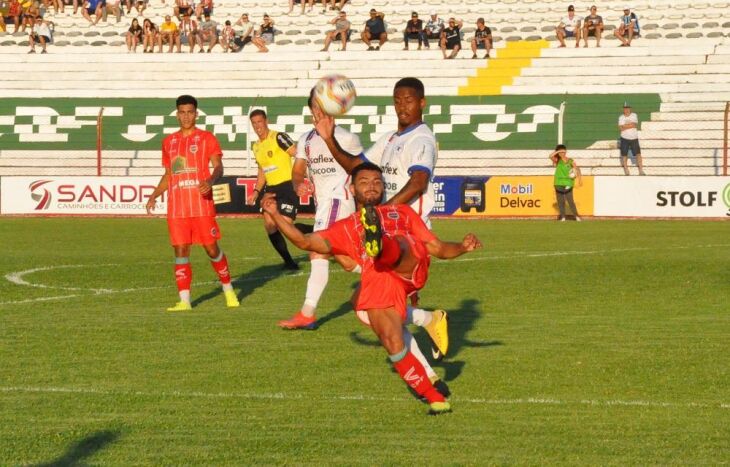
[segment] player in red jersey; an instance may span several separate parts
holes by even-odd
[[[353,169],[350,190],[356,202],[356,213],[337,222],[327,229],[306,235],[287,222],[278,211],[274,194],[267,194],[262,201],[262,208],[270,214],[282,233],[295,245],[301,249],[323,254],[348,255],[362,267],[360,291],[354,299],[358,317],[371,327],[388,353],[391,361],[403,380],[420,396],[426,399],[430,406],[429,414],[440,414],[450,411],[450,406],[443,395],[433,385],[427,376],[424,367],[405,345],[403,337],[405,322],[407,318],[406,299],[409,294],[423,287],[426,283],[431,255],[443,259],[451,259],[481,247],[480,241],[472,234],[467,234],[461,242],[443,242],[435,236],[409,205],[378,205],[382,200],[384,188],[381,168],[374,164],[366,162]]]
[[[165,173],[146,204],[147,213],[151,214],[155,206],[155,201],[163,192],[168,191],[167,219],[169,233],[175,256],[175,275],[180,301],[167,311],[191,311],[190,292],[192,271],[189,259],[191,244],[201,244],[205,250],[220,280],[228,307],[238,307],[239,302],[233,289],[227,259],[217,243],[220,238],[220,230],[215,219],[215,209],[212,197],[212,185],[223,175],[222,153],[219,143],[212,133],[197,128],[195,124],[197,117],[197,100],[191,95],[181,95],[176,102],[177,114],[180,130],[166,137],[162,145],[162,164],[165,168]],[[214,169],[211,174],[210,167],[211,163]]]

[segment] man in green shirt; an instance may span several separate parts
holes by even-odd
[[[549,157],[555,168],[554,179],[554,185],[556,193],[557,203],[560,214],[559,221],[565,221],[565,207],[566,199],[577,221],[581,221],[573,197],[573,190],[576,180],[579,186],[582,186],[582,179],[580,170],[574,160],[567,157],[567,150],[565,145],[559,143]]]

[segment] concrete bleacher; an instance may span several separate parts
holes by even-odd
[[[724,107],[730,96],[730,10],[728,3],[668,2],[642,2],[631,5],[642,22],[643,36],[629,48],[619,48],[611,33],[624,3],[609,1],[598,6],[608,27],[602,48],[572,48],[558,49],[553,30],[568,3],[553,1],[482,1],[446,2],[442,0],[354,1],[346,7],[354,28],[359,29],[371,6],[385,11],[392,39],[380,52],[367,52],[356,37],[346,51],[318,52],[332,12],[323,15],[318,5],[313,13],[285,15],[286,1],[217,2],[214,17],[219,22],[236,18],[244,9],[257,21],[266,11],[273,16],[280,32],[269,54],[257,53],[250,47],[239,54],[128,54],[122,43],[129,17],[117,24],[111,15],[106,23],[91,27],[83,18],[55,15],[56,41],[48,55],[25,55],[27,36],[0,35],[0,61],[3,71],[1,96],[5,98],[129,98],[172,98],[190,92],[201,98],[226,97],[304,97],[319,77],[331,73],[343,73],[355,81],[359,96],[389,96],[395,80],[407,74],[422,77],[429,96],[458,96],[481,72],[509,68],[504,82],[489,92],[466,93],[481,103],[480,96],[619,95],[630,101],[632,95],[658,93],[661,100],[658,110],[642,120],[640,138],[646,170],[651,175],[671,174],[716,175],[720,172]],[[458,60],[443,61],[439,49],[402,51],[400,32],[411,9],[426,20],[429,10],[437,10],[442,18],[454,15],[464,20],[466,38],[472,37],[474,19],[484,15],[496,38],[492,60],[472,60],[467,41]],[[553,137],[538,149],[531,147],[492,148],[486,141],[482,148],[440,150],[438,174],[550,174],[546,153],[556,141]],[[96,175],[96,152],[6,148],[0,147],[0,175]],[[104,175],[156,175],[160,173],[158,150],[104,150]],[[586,174],[604,175],[621,174],[615,138],[596,141],[584,149],[570,149]],[[247,150],[226,150],[226,168],[228,174],[253,175],[255,171]],[[527,59],[508,53],[509,43],[544,40],[546,45]],[[172,7],[154,1],[145,14],[159,21]],[[379,117],[375,132],[394,127],[392,115]],[[621,108],[599,108],[594,111],[617,119]],[[437,137],[451,131],[450,124],[434,123]],[[470,114],[452,110],[452,121],[469,121]],[[590,2],[575,2],[578,15],[587,12]],[[8,110],[0,104],[0,125]],[[293,135],[307,127],[302,120]]]

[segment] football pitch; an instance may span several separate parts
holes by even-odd
[[[193,250],[193,312],[172,314],[163,311],[177,299],[164,219],[0,218],[0,465],[135,465],[360,464],[374,465],[505,464],[723,464],[730,459],[730,230],[729,222],[667,221],[602,221],[572,222],[500,220],[435,220],[434,229],[443,239],[458,240],[469,230],[479,235],[486,248],[451,262],[435,260],[420,305],[450,311],[451,348],[446,358],[433,366],[451,388],[453,413],[438,417],[426,416],[427,406],[414,398],[391,368],[375,336],[355,319],[348,301],[358,278],[332,265],[329,285],[319,306],[320,329],[308,332],[279,330],[275,322],[293,314],[302,303],[309,268],[304,254],[292,248],[303,267],[300,273],[283,272],[258,219],[220,219],[223,241],[242,306],[228,310],[202,248]],[[424,351],[429,354],[426,333],[413,329]]]

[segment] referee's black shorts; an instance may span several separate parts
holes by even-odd
[[[295,192],[291,180],[277,185],[267,185],[264,189],[264,193],[274,193],[276,196],[277,206],[281,214],[294,220],[296,219],[297,214],[299,207],[299,198]]]

